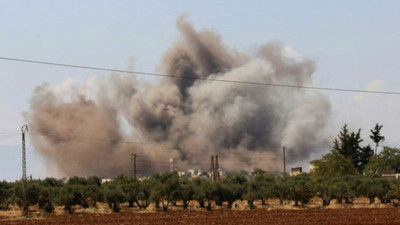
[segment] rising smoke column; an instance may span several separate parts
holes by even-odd
[[[289,54],[291,49],[276,43],[271,43],[260,47],[255,55],[248,55],[225,47],[220,36],[213,31],[197,31],[181,17],[176,25],[183,36],[166,51],[158,69],[162,73],[176,76],[179,78],[166,77],[155,83],[148,83],[138,80],[132,75],[113,75],[107,78],[94,80],[95,86],[91,91],[96,93],[95,97],[81,96],[56,96],[50,86],[40,86],[34,92],[27,118],[31,125],[43,132],[55,132],[60,135],[73,134],[78,138],[87,137],[115,141],[96,145],[74,144],[77,140],[72,138],[61,142],[56,137],[42,136],[39,141],[36,136],[32,136],[35,149],[56,164],[65,175],[103,174],[114,175],[126,172],[129,162],[121,163],[121,157],[126,159],[131,151],[139,152],[149,162],[144,169],[149,172],[158,167],[162,158],[166,161],[172,157],[178,160],[182,169],[190,167],[207,169],[210,155],[220,155],[220,164],[223,169],[250,169],[256,167],[277,171],[281,166],[281,147],[284,145],[290,148],[290,158],[300,161],[326,145],[324,133],[330,110],[330,104],[326,96],[315,90],[219,82],[202,80],[206,78],[251,82],[285,84],[299,86],[313,86],[312,77],[315,66],[311,60],[299,60]],[[124,143],[130,140],[139,140],[146,144],[131,146],[128,151]],[[127,121],[131,130],[131,134],[121,128],[122,121]],[[62,158],[68,151],[71,156],[72,165]],[[84,86],[72,86],[81,93]]]
[[[31,130],[31,139],[35,147],[40,153],[48,158],[60,168],[62,174],[73,175],[88,175],[93,174],[111,175],[115,169],[120,169],[114,162],[117,160],[115,152],[122,137],[116,115],[118,114],[115,109],[103,105],[99,105],[92,101],[87,99],[85,95],[73,94],[68,96],[69,100],[61,99],[53,89],[47,84],[43,84],[35,89],[31,104],[29,119],[29,126]],[[103,140],[110,140],[108,143]]]

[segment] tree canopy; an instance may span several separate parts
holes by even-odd
[[[400,173],[400,148],[398,148],[384,147],[382,151],[377,155],[371,158],[370,162],[368,164],[365,169],[365,171],[368,175],[373,176],[379,176],[384,172],[395,172]]]
[[[310,164],[314,167],[310,171],[311,175],[315,177],[339,177],[351,174],[357,174],[357,170],[353,164],[350,158],[340,154],[338,150],[334,149],[328,153],[324,155],[321,159],[311,161]]]
[[[374,128],[375,129],[371,129],[371,133],[370,137],[376,145],[375,148],[375,155],[377,155],[377,149],[379,145],[379,143],[383,142],[385,139],[385,137],[380,134],[381,128],[382,130],[383,125],[379,125],[377,122]]]
[[[345,124],[339,134],[337,139],[336,137],[333,143],[334,143],[333,149],[335,149],[342,155],[350,158],[353,164],[357,169],[360,173],[363,172],[365,166],[368,164],[369,160],[373,154],[373,150],[369,145],[362,147],[360,145],[363,140],[361,137],[361,128],[356,132],[349,132],[347,124]]]

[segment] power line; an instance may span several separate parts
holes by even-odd
[[[19,131],[17,130],[12,130],[14,131],[0,132],[0,135],[6,135],[12,133],[19,133]]]
[[[4,139],[9,138],[14,136],[18,136],[21,134],[19,133],[9,133],[11,134],[6,134],[0,135],[0,139]]]
[[[309,86],[295,85],[272,83],[267,83],[246,81],[230,80],[225,79],[207,78],[196,77],[187,75],[182,76],[170,74],[153,73],[147,72],[134,71],[96,67],[80,65],[60,63],[51,62],[47,61],[41,61],[25,59],[18,58],[2,57],[0,55],[0,60],[14,61],[17,62],[29,63],[47,65],[53,66],[75,68],[79,69],[94,70],[112,72],[116,72],[134,74],[144,75],[149,76],[166,77],[184,79],[196,80],[211,81],[227,83],[243,84],[250,85],[268,86],[288,88],[308,89],[315,90],[335,91],[342,92],[368,93],[373,94],[379,94],[400,95],[400,92],[388,91],[375,91],[356,89],[337,88],[325,87],[317,87]]]
[[[12,132],[8,133],[0,134],[0,137],[7,136],[11,136],[20,134],[21,133],[14,132],[10,133]]]

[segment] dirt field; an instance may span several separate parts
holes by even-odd
[[[70,225],[97,224],[107,225],[116,224],[120,225],[125,224],[148,224],[154,225],[183,224],[187,225],[192,224],[244,224],[248,225],[257,224],[272,224],[279,225],[287,224],[310,225],[323,225],[327,224],[338,225],[353,225],[400,224],[400,208],[369,208],[357,209],[354,208],[350,209],[310,209],[288,210],[269,210],[265,209],[249,210],[225,210],[203,211],[181,211],[161,212],[141,213],[127,212],[108,214],[98,214],[94,213],[86,214],[60,215],[46,215],[35,219],[15,220],[0,220],[0,224],[9,225],[23,224]]]

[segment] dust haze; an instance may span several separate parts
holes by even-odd
[[[315,86],[311,77],[316,67],[313,61],[299,58],[291,48],[276,42],[272,42],[262,46],[252,55],[225,46],[221,38],[215,31],[209,30],[198,31],[183,17],[176,22],[180,37],[164,54],[156,72],[176,76],[163,78],[152,82],[144,80],[138,75],[113,73],[106,77],[91,77],[81,85],[68,80],[58,85],[42,84],[35,89],[30,100],[30,107],[25,116],[31,130],[30,135],[35,151],[46,158],[49,163],[49,171],[57,171],[57,176],[86,176],[90,175],[109,176],[132,173],[130,154],[138,154],[137,163],[139,174],[145,174],[169,170],[169,158],[174,159],[176,169],[182,171],[193,168],[209,169],[210,156],[218,155],[221,170],[245,170],[258,167],[269,171],[280,171],[282,166],[281,153],[282,146],[287,146],[290,159],[300,162],[308,158],[311,153],[318,151],[327,146],[325,130],[330,112],[330,104],[328,98],[318,90],[232,83],[203,80],[207,78],[226,80],[282,84],[301,86]]]

